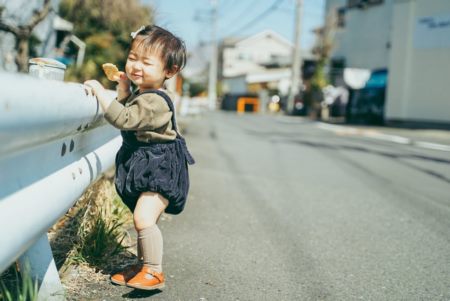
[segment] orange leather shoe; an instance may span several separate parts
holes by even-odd
[[[128,281],[134,277],[142,268],[142,264],[135,264],[130,266],[129,266],[122,271],[111,276],[110,280],[114,283],[120,285],[126,285],[127,281]]]
[[[163,288],[165,284],[164,274],[153,271],[149,268],[144,266],[132,279],[126,282],[126,285],[133,288],[145,290],[151,290]]]

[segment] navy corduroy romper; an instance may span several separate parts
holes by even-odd
[[[139,197],[143,192],[156,192],[160,194],[168,200],[169,204],[165,211],[166,213],[175,214],[179,214],[184,208],[189,188],[189,183],[188,164],[194,164],[194,160],[188,150],[184,138],[179,135],[176,124],[174,111],[172,102],[167,94],[159,90],[150,90],[142,93],[155,93],[163,97],[168,104],[172,112],[172,122],[174,129],[177,133],[177,137],[174,141],[153,143],[147,143],[136,140],[136,131],[121,131],[123,142],[115,158],[116,170],[115,184],[117,192],[129,209],[133,212]]]

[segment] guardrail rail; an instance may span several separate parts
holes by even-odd
[[[39,285],[38,300],[64,300],[64,293],[53,258],[47,236],[48,229],[71,208],[89,185],[114,164],[115,155],[122,141],[118,131],[105,123],[97,100],[85,93],[84,85],[37,78],[22,74],[0,73],[2,92],[0,96],[0,244],[0,273],[17,260],[23,272],[30,273],[33,279],[37,278]]]

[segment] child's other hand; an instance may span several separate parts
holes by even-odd
[[[122,81],[127,81],[128,79],[128,78],[125,73],[126,72],[120,71],[118,72],[112,76],[112,80],[115,81],[116,81],[120,83]]]
[[[89,80],[84,82],[85,89],[88,94],[91,94],[95,96],[98,102],[105,112],[113,100],[111,96],[103,86],[96,80]]]
[[[97,96],[98,96],[106,91],[105,90],[103,86],[96,80],[87,80],[89,81],[85,81],[84,84],[85,85],[87,89],[85,89],[87,93]]]

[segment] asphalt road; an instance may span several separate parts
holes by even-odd
[[[279,116],[238,115],[219,113],[190,121],[186,138],[197,163],[191,169],[191,195],[184,212],[178,216],[168,216],[161,224],[165,246],[164,269],[167,279],[166,289],[147,294],[127,293],[123,297],[144,300],[450,300],[450,152],[427,149],[373,138],[360,133],[346,134],[341,131],[325,129],[317,123],[298,118]]]

